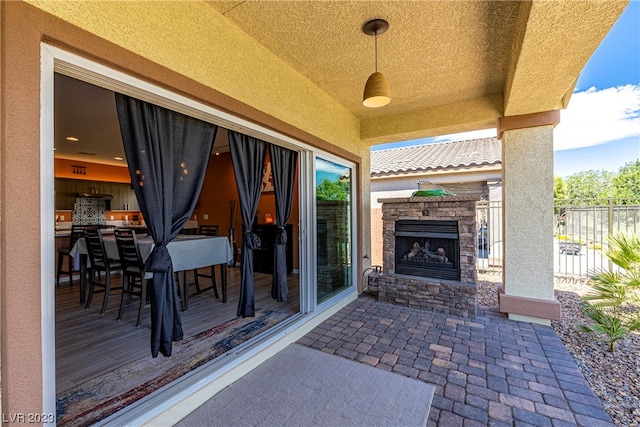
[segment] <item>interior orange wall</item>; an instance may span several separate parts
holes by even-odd
[[[100,181],[108,182],[127,183],[131,183],[129,172],[126,163],[122,167],[109,165],[86,162],[73,160],[54,158],[54,177],[59,178],[67,178],[83,180]],[[72,165],[85,167],[86,174],[74,174]]]
[[[236,201],[236,220],[233,227],[237,230],[240,230],[241,222],[237,190],[235,184],[230,155],[229,153],[223,153],[219,155],[211,157],[209,162],[200,196],[193,214],[197,216],[198,224],[219,225],[219,234],[228,236],[228,230],[230,227],[230,218],[229,201]],[[239,232],[235,232],[236,240],[240,240]],[[208,220],[204,219],[204,214],[208,215]]]
[[[230,225],[230,208],[228,204],[232,201],[236,201],[236,212],[234,226],[234,234],[237,246],[240,247],[242,237],[241,233],[242,221],[236,184],[231,161],[230,153],[223,153],[211,157],[207,170],[200,197],[194,211],[199,224],[220,225],[219,234],[227,236]],[[298,227],[299,220],[298,197],[298,181],[294,189],[294,197],[291,216],[288,223],[293,225],[293,236],[289,236],[293,243],[293,268],[299,268]],[[258,224],[265,224],[264,213],[270,213],[275,219],[275,194],[272,192],[262,193],[258,206],[259,213],[258,218]],[[204,214],[208,214],[208,220],[204,219]]]

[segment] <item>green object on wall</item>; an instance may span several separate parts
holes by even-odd
[[[412,195],[412,197],[433,197],[450,196],[454,196],[456,195],[448,192],[444,189],[435,189],[433,190],[421,190],[415,191]]]

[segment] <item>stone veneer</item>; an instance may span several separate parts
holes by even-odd
[[[383,228],[383,272],[378,281],[378,301],[470,318],[476,318],[477,273],[476,266],[477,245],[476,204],[480,196],[447,196],[445,197],[419,197],[379,199],[382,204]],[[460,281],[454,281],[416,276],[395,274],[395,223],[399,220],[403,220],[458,221],[460,253]]]

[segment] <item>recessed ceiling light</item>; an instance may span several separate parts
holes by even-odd
[[[123,157],[117,156],[115,156],[114,159],[118,161],[122,161],[123,159]]]
[[[66,140],[72,142],[77,142],[80,140],[76,137],[72,136],[68,136],[67,138],[66,136]]]

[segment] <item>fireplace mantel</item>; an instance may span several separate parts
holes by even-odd
[[[378,202],[383,204],[386,203],[421,203],[426,202],[431,203],[444,202],[448,203],[453,202],[476,202],[482,199],[477,195],[462,195],[460,196],[448,196],[426,197],[415,197],[393,198],[383,198],[377,199]]]

